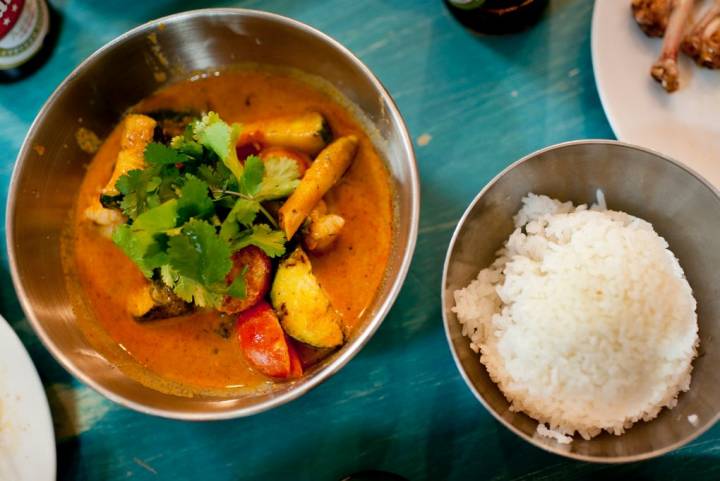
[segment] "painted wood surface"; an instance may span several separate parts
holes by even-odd
[[[417,251],[408,279],[391,314],[366,348],[335,377],[297,401],[249,419],[210,423],[183,423],[145,416],[114,405],[69,376],[50,356],[31,331],[20,310],[7,271],[7,256],[3,248],[0,308],[27,346],[38,368],[49,397],[57,433],[59,480],[162,479],[265,480],[335,480],[360,469],[386,469],[416,480],[505,480],[640,479],[645,480],[720,479],[720,425],[683,449],[654,461],[621,466],[605,466],[569,461],[535,449],[499,425],[471,395],[454,367],[442,330],[439,295],[442,262],[454,225],[470,200],[502,168],[528,152],[553,143],[579,138],[613,138],[595,90],[590,55],[590,20],[593,3],[587,0],[554,0],[540,24],[529,32],[507,37],[479,37],[466,32],[449,15],[440,0],[255,0],[227,2],[153,0],[147,2],[71,0],[52,0],[61,20],[59,40],[51,60],[34,76],[16,84],[0,85],[0,191],[5,198],[15,156],[35,114],[55,87],[87,55],[117,35],[145,21],[182,10],[212,6],[238,6],[269,10],[304,21],[330,34],[355,52],[379,77],[395,97],[415,141],[422,180],[423,205]]]

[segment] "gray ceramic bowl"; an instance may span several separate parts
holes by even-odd
[[[597,140],[572,142],[549,147],[521,159],[504,170],[478,194],[461,219],[450,244],[445,262],[442,285],[443,316],[448,341],[458,368],[474,395],[503,424],[522,438],[545,450],[577,459],[599,462],[624,462],[641,460],[665,453],[688,442],[711,427],[720,417],[720,347],[714,340],[720,336],[720,297],[716,289],[720,284],[720,252],[717,248],[720,237],[720,200],[717,190],[684,166],[649,150],[618,142]],[[691,389],[680,396],[678,406],[671,411],[665,410],[653,421],[636,424],[622,436],[603,434],[589,441],[576,440],[568,446],[535,434],[537,423],[526,415],[511,412],[507,401],[488,375],[477,354],[471,350],[453,311],[453,291],[465,286],[494,259],[494,254],[513,230],[512,217],[521,205],[521,198],[531,192],[577,203],[594,202],[596,189],[603,189],[609,208],[627,212],[651,222],[658,233],[666,239],[679,259],[696,297],[701,344],[699,357],[695,360]],[[698,415],[698,425],[690,424],[687,416]]]
[[[138,411],[174,418],[193,420],[232,418],[257,413],[298,397],[338,371],[361,349],[380,325],[395,300],[408,269],[416,241],[419,212],[419,183],[412,146],[405,125],[392,99],[374,75],[353,54],[332,39],[307,25],[274,14],[240,9],[212,9],[182,13],[147,23],[110,42],[77,67],[51,96],[32,125],[17,160],[7,206],[7,239],[12,275],[19,298],[33,328],[50,352],[68,371],[110,399]],[[60,240],[90,156],[78,148],[74,133],[82,126],[91,128],[102,137],[108,134],[128,108],[164,84],[193,73],[246,62],[257,62],[295,68],[328,81],[361,110],[377,132],[376,146],[387,161],[395,189],[395,223],[393,247],[383,286],[353,336],[343,348],[309,371],[301,381],[277,385],[270,394],[223,399],[202,397],[184,398],[156,392],[130,379],[94,351],[76,327],[60,260]],[[157,48],[169,63],[161,61]]]

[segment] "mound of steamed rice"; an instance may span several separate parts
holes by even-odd
[[[576,432],[587,440],[604,430],[619,435],[637,421],[654,419],[663,407],[673,408],[679,392],[689,390],[691,369],[698,342],[696,303],[678,260],[648,222],[622,212],[606,210],[602,198],[598,207],[576,206],[529,193],[514,219],[516,228],[497,255],[497,260],[465,288],[454,292],[454,310],[472,347],[515,411],[522,411],[541,422],[538,431],[562,441]]]

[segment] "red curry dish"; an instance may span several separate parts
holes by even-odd
[[[220,395],[260,388],[301,377],[305,369],[345,343],[381,285],[390,252],[392,232],[392,197],[388,171],[358,119],[335,96],[291,74],[257,70],[237,70],[168,86],[141,102],[119,122],[92,160],[83,181],[71,227],[65,263],[73,285],[74,307],[82,330],[96,349],[133,378],[156,389],[181,395],[207,394]]]

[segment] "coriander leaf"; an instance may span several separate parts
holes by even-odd
[[[189,236],[181,234],[173,237],[168,241],[168,246],[169,264],[177,271],[178,275],[191,278],[195,280],[200,281],[202,277],[202,271],[203,269],[201,253],[196,249],[192,239]]]
[[[225,179],[220,175],[218,175],[217,169],[215,169],[209,165],[203,164],[198,168],[197,173],[198,178],[206,182],[209,186],[217,188],[222,188]]]
[[[259,203],[243,199],[238,199],[228,216],[229,219],[231,215],[237,223],[247,227],[251,226],[260,208]]]
[[[167,262],[163,249],[154,235],[146,231],[133,231],[130,225],[125,224],[117,227],[114,231],[112,237],[113,242],[139,267],[145,277],[151,278],[153,270]]]
[[[143,176],[143,169],[133,169],[122,175],[116,182],[115,187],[121,193],[125,195],[131,194],[140,189],[145,187],[146,183],[146,180]]]
[[[151,274],[144,263],[144,255],[148,246],[147,238],[141,238],[133,233],[129,225],[124,224],[117,227],[113,232],[112,239],[115,244],[122,249],[125,254],[138,266],[146,277],[149,277]]]
[[[177,212],[180,219],[180,223],[184,223],[192,217],[201,218],[208,218],[216,212],[212,200],[209,196],[209,187],[206,182],[191,175],[185,175],[186,182],[180,190],[180,195],[177,206]]]
[[[255,197],[261,201],[277,199],[289,196],[297,187],[300,181],[300,172],[297,163],[291,159],[284,157],[271,157],[265,162],[264,166],[265,174],[259,189]]]
[[[117,181],[115,186],[118,190],[124,196],[119,206],[129,218],[134,219],[148,208],[148,193],[156,190],[160,184],[161,181],[159,177],[154,176],[152,172],[140,169],[133,169],[121,176]]]
[[[156,174],[160,179],[160,183],[157,190],[157,193],[161,201],[172,199],[177,197],[177,187],[182,184],[182,177],[179,169],[173,165],[162,165],[155,168]]]
[[[148,194],[146,198],[146,205],[148,209],[151,209],[156,207],[160,205],[161,201],[159,195],[155,193],[151,193],[153,194]]]
[[[163,180],[159,177],[155,176],[149,178],[146,185],[147,191],[147,192],[151,192],[156,190],[160,185],[162,181]]]
[[[144,152],[144,156],[145,160],[148,165],[165,165],[169,164],[173,165],[182,163],[189,159],[187,156],[174,149],[159,143],[152,142],[147,145]]]
[[[193,302],[201,307],[218,307],[223,303],[225,295],[242,298],[245,298],[245,284],[244,275],[240,276],[234,280],[230,286],[219,286],[209,289],[198,281],[185,276],[180,275],[174,268],[169,265],[165,265],[160,268],[160,273],[162,281],[168,286],[182,299],[187,302]]]
[[[205,181],[212,190],[220,191],[229,190],[237,190],[237,182],[230,170],[222,163],[218,161],[213,168],[213,166],[206,164],[200,165],[196,172],[197,177]]]
[[[224,164],[232,173],[238,179],[242,176],[243,168],[237,156],[236,145],[240,134],[241,128],[239,124],[233,123],[231,126],[230,131],[229,154],[227,158],[222,158]]]
[[[230,153],[231,127],[221,119],[218,114],[214,112],[210,112],[205,115],[199,121],[195,122],[193,127],[194,137],[200,144],[213,151],[222,159],[227,158]]]
[[[171,199],[141,214],[134,222],[131,227],[133,231],[146,231],[154,233],[170,230],[175,227],[177,221],[178,211],[178,201],[175,199]]]
[[[183,227],[180,234],[168,240],[168,259],[169,267],[164,269],[163,278],[172,287],[176,294],[188,302],[194,302],[201,306],[217,307],[222,303],[224,295],[228,290],[225,280],[232,266],[229,244],[217,235],[214,227],[204,221],[193,219]]]
[[[241,226],[249,227],[253,223],[260,208],[259,202],[243,199],[238,199],[222,224],[220,232],[220,236],[224,239],[229,241],[236,237],[240,231]]]
[[[247,270],[247,266],[240,274],[241,275],[236,276],[232,283],[227,290],[227,295],[237,298],[242,299],[246,297],[246,293],[245,274]]]
[[[218,307],[222,302],[225,295],[221,292],[210,291],[197,281],[186,276],[178,275],[176,280],[172,287],[174,292],[182,299],[187,302],[192,302],[201,307]]]
[[[120,203],[120,208],[126,216],[132,219],[138,215],[137,198],[135,195],[127,195],[123,197]]]
[[[231,129],[227,124],[221,121],[207,125],[204,129],[198,131],[197,138],[200,143],[217,154],[220,159],[225,159],[229,157],[230,153],[230,143]]]
[[[242,193],[248,196],[253,197],[257,194],[260,189],[265,173],[265,167],[261,158],[251,154],[245,161],[244,169],[242,177],[239,180],[239,188]]]
[[[232,266],[229,243],[217,236],[215,228],[205,221],[192,219],[183,227],[180,235],[170,238],[168,242],[169,263],[180,275],[194,280],[209,288],[221,283],[224,287],[225,278]]]
[[[161,267],[169,262],[167,252],[166,253],[168,237],[163,234],[153,234],[153,243],[148,246],[144,256],[144,262],[149,271],[151,272],[155,269]]]
[[[170,147],[186,155],[196,158],[202,156],[203,152],[203,147],[193,138],[193,123],[187,125],[182,135],[177,136],[172,139],[170,143]]]
[[[168,262],[166,251],[167,236],[162,232],[174,227],[176,219],[177,200],[170,200],[139,215],[132,225],[125,224],[117,227],[113,234],[112,239],[140,269],[146,277],[150,278],[154,269],[160,267]]]
[[[178,274],[168,263],[160,268],[160,275],[163,282],[164,283],[171,288],[174,287],[178,279]]]
[[[237,179],[241,179],[243,172],[243,168],[238,159],[236,154],[235,145],[240,132],[240,128],[238,124],[229,125],[220,119],[219,115],[214,112],[210,112],[197,121],[193,125],[194,138],[202,145],[208,149],[216,153]]]
[[[274,230],[269,226],[265,224],[258,224],[240,234],[232,244],[232,251],[234,252],[243,248],[249,245],[254,245],[260,248],[270,257],[277,257],[282,256],[285,252],[285,245],[286,239],[284,233],[279,230]]]

